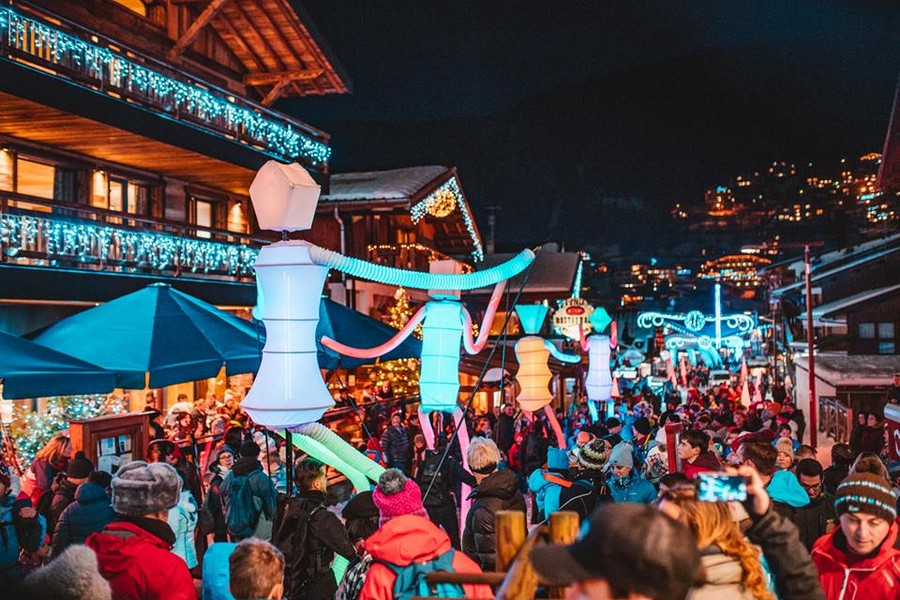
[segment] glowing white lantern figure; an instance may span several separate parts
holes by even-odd
[[[259,286],[265,299],[263,319],[267,335],[259,370],[252,387],[242,405],[254,422],[272,429],[294,428],[319,419],[335,402],[326,387],[317,363],[315,337],[319,316],[320,295],[329,268],[314,264],[310,256],[310,243],[293,240],[275,243],[261,248],[255,267]],[[261,227],[284,232],[310,229],[319,195],[319,187],[302,167],[269,161],[258,172],[250,188],[251,199]]]
[[[614,337],[597,333],[589,336],[582,342],[582,348],[588,352],[589,360],[589,366],[585,381],[585,386],[588,399],[588,407],[594,422],[599,419],[597,403],[611,403],[613,382],[610,366],[610,351],[616,344]],[[611,322],[615,326],[605,309],[600,308],[593,311],[590,317],[591,323],[595,331],[603,331]]]
[[[517,397],[517,401],[523,410],[531,412],[544,409],[557,438],[559,448],[565,448],[566,441],[554,412],[549,405],[552,400],[549,385],[552,375],[547,362],[551,355],[562,362],[573,363],[581,362],[580,356],[567,354],[558,350],[554,344],[538,335],[548,311],[548,307],[540,305],[515,305],[521,324],[527,335],[516,342],[515,350],[519,366],[516,378],[520,386],[520,391]]]

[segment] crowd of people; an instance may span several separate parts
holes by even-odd
[[[543,523],[557,510],[575,511],[583,523],[581,537],[573,546],[536,548],[532,562],[546,585],[570,586],[572,598],[720,599],[825,598],[832,600],[900,597],[900,543],[897,520],[899,471],[886,459],[884,421],[875,412],[861,417],[847,444],[835,444],[827,457],[801,442],[807,422],[782,387],[758,381],[767,400],[744,406],[736,384],[705,385],[700,371],[692,374],[685,399],[672,389],[629,391],[596,423],[584,402],[556,414],[563,440],[545,413],[524,414],[510,403],[482,415],[469,411],[462,423],[472,440],[464,449],[450,415],[430,414],[437,439],[429,450],[416,413],[380,386],[367,386],[365,399],[344,398],[365,433],[358,449],[386,468],[374,487],[351,495],[335,493],[333,472],[315,458],[299,454],[288,486],[283,440],[253,427],[239,410],[209,398],[195,404],[180,398],[166,416],[151,412],[158,427],[143,460],[121,465],[113,475],[100,471],[60,432],[39,453],[21,482],[0,462],[0,586],[35,597],[86,598],[205,598],[374,599],[419,596],[493,597],[491,588],[482,584],[428,586],[425,575],[435,570],[469,574],[496,570],[496,512],[523,511],[531,524]],[[712,474],[728,474],[743,481],[747,496],[740,501],[709,501],[696,483]],[[461,504],[470,504],[460,523]],[[196,441],[212,435],[204,447]]]

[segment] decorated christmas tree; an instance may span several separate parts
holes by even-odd
[[[419,382],[419,371],[420,361],[416,359],[399,359],[377,363],[370,373],[373,380],[390,382],[394,393],[398,395],[408,395],[417,393]],[[394,302],[389,308],[389,324],[398,330],[403,328],[415,312],[409,304],[408,294],[403,287],[399,287],[394,294]],[[415,336],[421,338],[421,324],[414,331]]]

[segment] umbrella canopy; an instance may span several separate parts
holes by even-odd
[[[177,290],[166,284],[156,283],[138,291],[57,322],[35,339],[37,343],[103,367],[118,374],[119,387],[131,389],[154,388],[215,376],[224,365],[229,375],[256,371],[259,367],[261,342],[256,327],[251,323]]]
[[[372,359],[360,359],[343,356],[321,345],[319,341],[324,335],[346,345],[362,348],[371,348],[382,344],[398,333],[395,328],[324,297],[320,304],[318,325],[316,331],[317,358],[320,368],[331,370],[340,367],[349,368],[372,363]],[[422,346],[421,341],[410,336],[391,352],[381,357],[383,361],[405,358],[418,358],[421,354]]]
[[[105,393],[112,391],[116,386],[115,374],[89,363],[4,332],[0,332],[0,377],[3,381],[3,396],[10,399],[62,395]]]

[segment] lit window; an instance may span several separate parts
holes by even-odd
[[[878,354],[896,354],[895,347],[895,342],[879,342],[878,347]]]
[[[859,323],[859,338],[864,339],[875,339],[875,323]]]
[[[892,339],[895,337],[894,332],[894,322],[883,322],[878,324],[878,337],[882,339]]]
[[[25,195],[48,199],[54,199],[54,184],[55,168],[51,165],[41,163],[23,159],[20,158],[17,162],[16,177],[16,189],[17,193]]]

